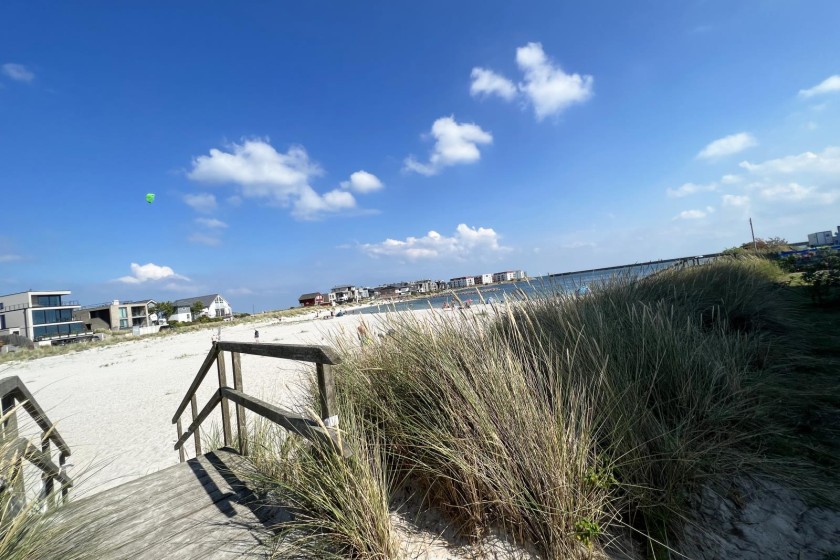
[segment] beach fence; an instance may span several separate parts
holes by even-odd
[[[13,516],[24,508],[27,496],[23,474],[24,460],[41,470],[41,490],[38,499],[42,501],[45,507],[55,506],[55,480],[61,484],[61,502],[65,500],[73,481],[65,473],[65,462],[72,452],[53,424],[19,377],[12,376],[0,379],[0,405],[2,424],[2,434],[0,438],[0,466],[4,472],[0,478],[0,511],[10,511]],[[40,430],[40,449],[27,438],[20,436],[18,424],[18,414],[21,410],[29,415]],[[58,453],[58,465],[53,460],[53,451],[50,445],[55,445]]]
[[[181,463],[186,460],[184,446],[189,438],[193,436],[196,457],[203,455],[199,427],[217,406],[221,408],[222,432],[225,447],[235,447],[243,457],[249,455],[245,413],[245,408],[281,426],[291,432],[314,441],[328,442],[346,456],[350,452],[341,446],[337,431],[339,420],[332,366],[340,363],[340,359],[332,349],[326,346],[253,343],[217,341],[212,346],[192,383],[172,419],[177,428],[177,440],[173,448],[178,451]],[[314,363],[318,380],[320,409],[320,421],[272,405],[245,393],[243,389],[241,358],[242,353],[247,354]],[[196,392],[215,362],[219,386],[202,409],[198,409]],[[184,432],[181,418],[188,404],[191,408],[191,423]],[[226,353],[230,353],[233,387],[228,386]],[[231,400],[235,404],[236,432],[232,430],[230,407]]]

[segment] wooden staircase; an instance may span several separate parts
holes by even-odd
[[[340,362],[329,347],[215,342],[173,418],[178,437],[175,447],[182,461],[178,464],[87,498],[67,503],[50,511],[49,539],[61,544],[53,554],[48,546],[37,558],[62,559],[67,551],[85,551],[84,557],[106,560],[140,559],[159,560],[269,558],[272,552],[272,528],[292,518],[284,508],[267,505],[255,492],[257,473],[248,457],[246,409],[276,423],[290,431],[346,455],[350,452],[341,448],[337,435],[338,419],[331,365]],[[242,392],[240,353],[275,357],[316,363],[322,420],[312,419],[281,409]],[[44,506],[54,504],[53,480],[61,482],[62,503],[72,482],[64,473],[63,466],[70,450],[20,380],[0,381],[0,395],[6,416],[4,436],[16,435],[15,399],[43,429],[41,453],[29,445],[16,461],[28,460],[44,472]],[[218,405],[222,411],[222,430],[225,448],[201,454],[200,425]],[[199,413],[195,392],[214,363],[218,368],[219,388]],[[231,352],[234,388],[227,387],[224,350]],[[184,445],[192,435],[197,456],[186,461]],[[50,459],[49,441],[55,442],[60,452],[58,467]],[[191,404],[192,421],[186,431],[182,429],[181,416]],[[26,493],[19,491],[10,496],[10,487],[2,486],[0,497],[19,499]],[[232,430],[228,400],[236,405],[236,431]]]

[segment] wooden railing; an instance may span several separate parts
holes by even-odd
[[[172,419],[177,428],[178,438],[173,448],[179,451],[180,462],[185,460],[184,444],[193,435],[196,456],[203,454],[199,426],[217,406],[221,406],[222,432],[225,446],[233,447],[234,443],[229,406],[230,400],[236,404],[236,442],[242,455],[249,455],[245,413],[247,409],[291,431],[314,441],[329,441],[337,444],[338,413],[331,366],[341,362],[332,349],[323,346],[228,342],[223,341],[214,343]],[[242,353],[247,354],[315,363],[320,397],[320,422],[272,405],[243,392],[241,357]],[[199,412],[196,391],[215,362],[217,367],[219,387]],[[228,387],[225,357],[225,352],[229,352],[231,356],[233,387]],[[183,431],[181,417],[189,403],[192,420],[186,431]]]
[[[2,413],[2,441],[5,459],[13,461],[12,475],[0,485],[0,496],[11,491],[17,494],[21,503],[24,493],[22,471],[24,458],[41,470],[43,487],[42,495],[47,505],[54,505],[54,483],[57,479],[61,486],[62,501],[66,499],[72,481],[65,473],[65,462],[71,451],[50,420],[20,379],[16,376],[0,379],[0,409]],[[17,414],[20,407],[29,414],[41,430],[41,450],[37,449],[28,439],[19,436],[18,429]],[[56,446],[59,453],[57,466],[52,460],[51,442]]]

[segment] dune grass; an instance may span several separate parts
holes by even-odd
[[[812,473],[811,443],[798,430],[810,403],[839,403],[835,371],[813,349],[806,309],[781,279],[781,271],[762,259],[729,259],[693,268],[662,272],[644,279],[622,278],[594,288],[591,295],[546,294],[476,313],[438,313],[419,321],[412,313],[395,314],[387,326],[393,333],[360,348],[344,348],[345,361],[335,369],[344,436],[358,452],[349,462],[293,438],[267,437],[269,430],[255,436],[256,462],[280,500],[292,505],[296,520],[282,534],[308,553],[371,558],[398,558],[389,521],[388,497],[408,485],[418,489],[423,506],[436,508],[459,534],[475,541],[496,533],[547,558],[600,558],[617,529],[631,527],[654,558],[666,558],[681,546],[674,538],[700,485],[725,490],[736,476],[755,474],[785,478],[835,496],[837,485]]]

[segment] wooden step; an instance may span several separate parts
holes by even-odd
[[[248,460],[231,449],[221,449],[67,505],[56,512],[55,522],[62,535],[62,549],[79,547],[93,552],[92,557],[104,560],[130,559],[198,559],[221,560],[236,558],[265,558],[270,555],[271,527],[290,518],[285,511],[263,505],[250,490],[247,482],[252,469]],[[58,551],[55,556],[43,556],[60,558]]]

